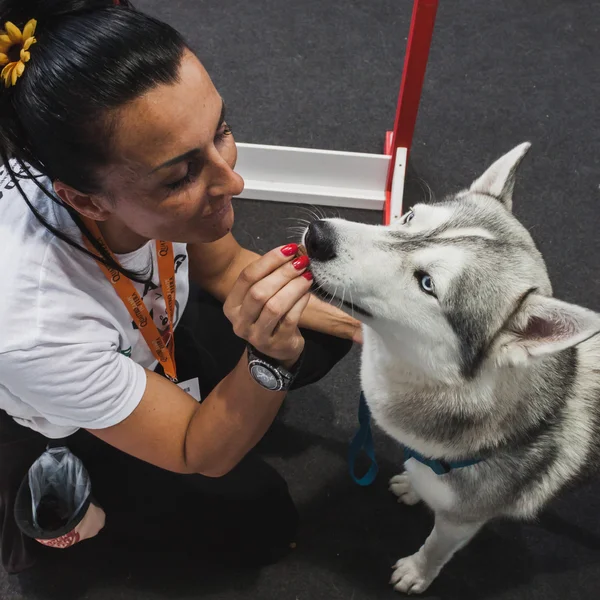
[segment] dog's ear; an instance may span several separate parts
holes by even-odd
[[[579,306],[533,293],[528,296],[508,324],[506,329],[502,332],[497,341],[495,354],[500,363],[522,364],[532,359],[546,356],[577,345],[600,333],[600,314]]]
[[[512,211],[512,198],[515,182],[516,171],[518,167],[531,145],[528,141],[516,147],[493,163],[470,187],[470,191],[481,193],[495,197],[510,211]]]

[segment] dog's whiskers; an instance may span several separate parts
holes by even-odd
[[[325,284],[319,283],[314,289],[315,292],[318,292],[323,289],[324,285]]]
[[[344,304],[345,295],[346,291],[346,287],[344,286],[342,294],[342,297],[340,303],[338,307],[339,308],[341,309]]]
[[[291,226],[287,228],[285,228],[289,231],[298,232],[298,233],[302,233],[304,232],[306,228],[302,226]]]
[[[331,296],[331,298],[329,302],[330,305],[333,305],[333,301],[338,298],[337,297],[338,286],[337,285],[334,291]]]
[[[354,304],[351,289],[347,290],[349,291],[350,298],[351,314],[352,318],[354,318]]]
[[[285,221],[294,221],[300,223],[306,224],[307,226],[311,224],[311,221],[298,217],[288,217],[283,219]]]
[[[315,220],[320,220],[320,218],[316,211],[311,208],[307,206],[300,207],[300,209],[306,213],[307,213],[311,220],[310,222],[317,221]]]

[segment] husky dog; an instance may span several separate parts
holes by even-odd
[[[395,564],[391,582],[396,590],[407,593],[423,593],[456,551],[465,546],[486,522],[497,517],[532,519],[561,489],[592,472],[600,457],[600,314],[554,298],[543,258],[528,232],[511,213],[516,170],[531,144],[523,143],[498,160],[469,188],[439,203],[414,205],[398,223],[384,228],[329,218],[312,223],[303,236],[319,293],[334,296],[365,323],[361,375],[364,393],[376,424],[408,449],[403,473],[391,479],[390,489],[408,506],[423,500],[435,514],[435,526],[421,549]]]

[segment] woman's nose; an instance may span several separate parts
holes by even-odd
[[[210,181],[206,192],[211,196],[239,196],[242,192],[244,188],[244,181],[242,177],[232,169],[230,165],[224,159],[211,165]]]

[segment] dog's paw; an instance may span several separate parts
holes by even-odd
[[[398,497],[398,501],[407,505],[416,505],[421,499],[414,490],[410,481],[408,474],[402,473],[391,478],[389,482],[389,490]]]
[[[393,586],[395,590],[407,594],[418,594],[424,592],[435,578],[428,575],[422,565],[422,561],[418,553],[399,560],[393,567],[394,571],[390,582]]]

